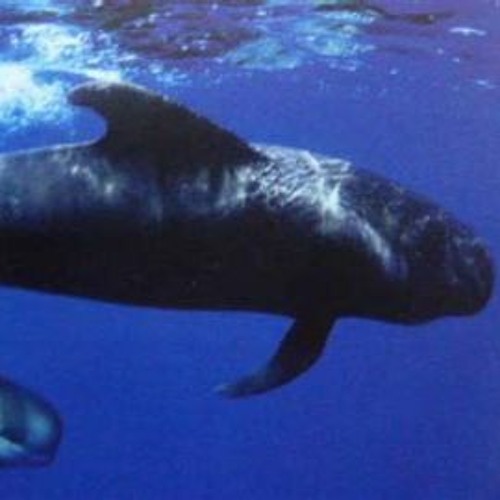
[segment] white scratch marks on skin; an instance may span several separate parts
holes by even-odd
[[[342,205],[341,198],[341,184],[342,183],[338,182],[330,193],[325,193],[325,197],[324,201],[326,210],[334,216],[342,219],[346,218],[345,210]]]
[[[350,165],[339,160],[335,169],[332,164],[331,175],[325,177],[324,165],[323,171],[318,180],[318,191],[320,199],[320,205],[323,209],[320,231],[326,236],[341,240],[352,240],[358,245],[362,245],[367,252],[372,255],[386,273],[395,277],[400,275],[402,270],[400,261],[396,258],[390,245],[384,237],[371,225],[369,221],[359,215],[354,208],[350,206],[350,201],[343,192],[343,187],[352,177]],[[331,163],[331,159],[326,160]]]
[[[78,163],[74,163],[70,168],[70,175],[83,181],[87,186],[90,190],[98,191],[101,185],[101,180],[97,174],[86,166],[82,165]],[[104,187],[104,192],[107,193],[109,192],[108,184],[111,182],[107,182]]]
[[[229,171],[224,172],[220,187],[216,204],[218,209],[224,212],[232,212],[235,208],[244,206],[247,199],[247,187],[249,176],[249,169],[242,169],[236,173]],[[237,179],[234,178],[236,174]]]
[[[287,210],[287,207],[294,207],[311,220],[315,219],[320,226],[325,219],[321,214],[326,211],[327,200],[325,197],[329,196],[333,187],[343,178],[349,174],[349,164],[342,160],[328,158],[303,150],[277,146],[256,145],[256,149],[270,160],[256,173],[255,180],[258,185],[259,196],[271,207],[279,211]]]
[[[319,199],[319,207],[323,210],[321,221],[321,232],[326,235],[333,232],[343,232],[347,227],[354,214],[346,209],[343,205],[342,187],[345,182],[351,178],[349,165],[340,162],[328,168],[325,164],[321,165],[317,160],[314,160],[319,172],[317,176],[318,182],[317,190]],[[338,168],[339,164],[341,168]]]
[[[202,192],[206,192],[209,190],[210,182],[210,174],[209,169],[201,169],[198,174],[195,178],[193,182],[193,188],[197,191]]]
[[[365,221],[359,221],[359,229],[362,241],[364,242],[371,253],[375,255],[385,271],[392,275],[399,274],[399,265],[390,246],[384,238],[370,224]]]
[[[315,174],[319,176],[323,174],[323,170],[320,163],[316,158],[314,155],[307,151],[301,151],[299,154],[299,158],[306,164],[312,168]]]
[[[116,191],[116,183],[111,181],[107,181],[104,185],[104,193],[106,197],[112,197]]]

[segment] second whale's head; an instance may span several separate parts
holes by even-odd
[[[49,402],[27,389],[1,377],[0,382],[0,467],[11,466],[40,466],[49,465],[53,460],[58,449],[62,432],[62,421],[58,414]]]

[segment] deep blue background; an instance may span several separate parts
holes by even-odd
[[[227,401],[210,392],[214,386],[250,370],[268,358],[287,327],[287,319],[252,314],[158,311],[122,307],[0,288],[1,372],[49,397],[65,418],[65,434],[58,458],[50,468],[0,471],[0,499],[205,499],[209,500],[452,499],[493,500],[500,497],[500,309],[496,295],[486,310],[473,318],[447,319],[412,328],[358,320],[341,320],[325,355],[314,369],[291,385],[264,396],[241,401]],[[500,89],[476,84],[482,66],[439,65],[435,61],[387,54],[367,57],[365,66],[356,72],[336,71],[321,65],[306,65],[293,71],[229,72],[209,82],[204,75],[194,75],[182,85],[167,90],[151,79],[139,82],[166,91],[249,140],[303,147],[345,158],[402,182],[436,200],[477,229],[489,243],[495,256],[500,255]],[[69,139],[67,124],[53,124],[51,131],[34,123],[27,133],[13,134],[4,151]],[[71,119],[79,140],[96,135],[101,125],[93,116],[80,112]]]

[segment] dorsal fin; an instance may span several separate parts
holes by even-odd
[[[132,155],[137,154],[148,156],[161,163],[176,168],[189,168],[226,166],[247,161],[255,161],[261,159],[261,155],[236,136],[183,106],[159,95],[140,87],[121,83],[101,82],[90,82],[77,87],[69,94],[69,100],[72,104],[89,107],[107,119],[107,134],[97,143],[111,153]]]

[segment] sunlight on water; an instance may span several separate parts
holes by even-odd
[[[71,120],[72,109],[67,103],[67,94],[70,87],[75,84],[70,81],[46,79],[44,75],[24,65],[12,63],[0,63],[0,128],[2,132],[0,143],[4,143],[11,136],[28,127],[33,123],[61,123]],[[96,69],[87,71],[85,77],[117,81],[121,79],[119,74]]]
[[[407,12],[350,0],[289,3],[279,0],[263,2],[195,2],[158,4],[154,2],[79,2],[33,0],[26,2],[2,2],[7,8],[0,20],[0,72],[2,76],[0,103],[0,125],[16,129],[37,120],[51,120],[61,116],[69,86],[89,78],[139,82],[153,79],[159,85],[166,88],[185,83],[195,74],[203,73],[213,82],[224,69],[250,71],[293,70],[305,65],[318,64],[340,71],[357,71],[364,65],[379,64],[383,54],[404,54],[400,61],[395,59],[390,74],[404,74],[404,66],[415,54],[447,64],[473,75],[470,81],[486,91],[497,87],[497,77],[486,56],[476,57],[483,47],[493,46],[496,39],[490,27],[447,10],[424,11],[416,5]],[[482,65],[470,70],[471,64]]]
[[[65,60],[72,59],[76,57],[80,58],[84,55],[89,44],[89,35],[85,32],[72,30],[63,26],[49,25],[32,25],[25,28],[22,33],[22,37],[17,42],[22,43],[27,48],[31,48],[32,56],[36,58],[43,63],[60,63]]]
[[[312,52],[320,56],[332,58],[334,63],[340,61],[349,62],[353,68],[360,63],[358,56],[363,53],[373,50],[373,46],[366,42],[361,42],[360,36],[362,32],[363,27],[373,22],[373,18],[368,15],[360,15],[356,13],[343,13],[297,21],[295,28],[295,33],[301,44]]]
[[[55,7],[53,0],[23,0],[22,5],[23,9],[28,10],[26,9],[51,10],[60,10],[60,7]],[[19,7],[19,0],[5,0],[2,2],[2,6],[8,8],[15,7]]]
[[[100,33],[95,34],[89,31],[63,25],[43,24],[39,25],[27,25],[13,42],[26,55],[28,60],[32,60],[34,64],[44,69],[75,71],[76,67],[80,73],[85,74],[88,70],[96,68],[103,68],[113,75],[120,73],[118,62],[117,51],[107,35]]]
[[[263,8],[262,15],[257,24],[262,32],[258,39],[239,46],[229,53],[225,59],[232,64],[246,68],[266,70],[283,69],[293,69],[310,62],[315,61],[325,63],[331,67],[342,70],[355,70],[361,63],[361,55],[375,48],[369,43],[360,39],[363,27],[373,22],[375,18],[369,14],[362,14],[350,12],[334,12],[326,14],[316,15],[271,18]]]
[[[164,65],[139,65],[137,56],[117,47],[108,33],[98,30],[89,30],[65,24],[53,24],[45,23],[35,24],[27,23],[7,29],[8,36],[4,38],[4,49],[0,54],[0,126],[3,134],[13,134],[35,122],[58,122],[69,117],[66,95],[69,88],[79,82],[89,79],[118,81],[140,79],[141,71],[149,75],[155,75],[162,84],[171,86],[184,79],[179,71],[167,71]]]
[[[483,37],[487,35],[487,31],[479,29],[473,27],[463,26],[456,26],[449,29],[449,33],[456,34],[466,36],[470,36]]]
[[[30,69],[22,65],[10,64],[0,64],[0,127],[12,133],[18,129],[26,126],[33,120],[45,120],[49,121],[63,119],[68,112],[65,102],[65,90],[63,85],[59,83],[41,83]]]
[[[59,122],[69,119],[71,111],[66,103],[66,95],[69,87],[74,84],[67,80],[50,78],[50,74],[58,73],[80,79],[92,78],[119,81],[123,79],[123,73],[118,64],[106,66],[102,64],[103,54],[96,51],[91,33],[62,25],[41,24],[37,25],[29,24],[9,34],[9,50],[17,55],[16,61],[0,60],[0,126],[3,130],[3,135],[13,134],[35,122]],[[113,50],[99,34],[98,40],[102,43],[103,52]],[[116,58],[106,54],[108,60],[116,62]]]

